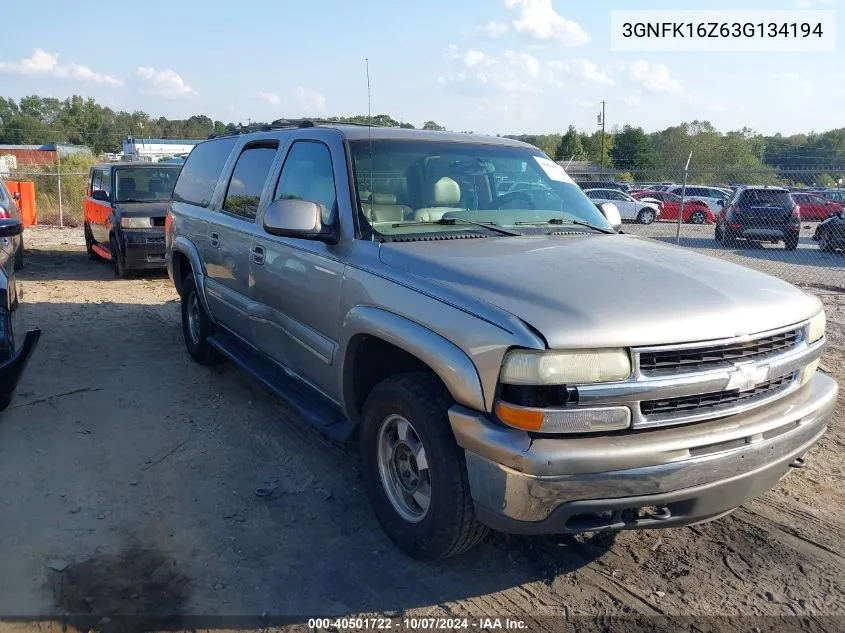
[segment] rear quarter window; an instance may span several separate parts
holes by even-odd
[[[193,149],[182,168],[173,192],[173,200],[208,208],[223,167],[238,139],[234,137],[217,140],[207,141],[199,144]]]

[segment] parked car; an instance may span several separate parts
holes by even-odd
[[[642,201],[624,192],[612,189],[585,189],[584,193],[596,203],[611,202],[616,205],[623,220],[635,221],[641,224],[651,224],[661,216],[660,203]]]
[[[714,187],[710,187],[694,185],[688,185],[685,190],[685,197],[697,199],[706,203],[714,215],[719,213],[721,209],[720,201],[724,202],[731,194],[727,191]],[[680,196],[684,187],[681,185],[674,185],[666,188],[667,192],[674,193]]]
[[[613,189],[627,192],[631,189],[631,185],[628,183],[619,183],[611,181],[578,181],[577,183],[583,190],[592,189]]]
[[[837,401],[837,382],[816,367],[827,340],[821,301],[782,280],[715,258],[621,233],[554,161],[532,146],[510,139],[429,131],[305,123],[205,141],[195,146],[179,175],[168,210],[167,269],[180,296],[185,345],[193,360],[206,364],[228,357],[281,397],[306,420],[337,440],[358,439],[363,487],[383,529],[402,550],[418,558],[436,558],[464,552],[482,539],[488,528],[531,534],[673,527],[714,519],[771,488],[823,436]],[[498,195],[493,182],[495,170],[522,173],[545,187]]]
[[[660,219],[677,221],[681,203],[681,197],[673,193],[657,191],[641,191],[631,194],[633,198],[645,202],[657,202],[660,206]],[[704,201],[693,199],[685,199],[682,221],[697,224],[712,223],[715,216]]]
[[[117,278],[127,278],[136,271],[161,269],[165,268],[165,245],[164,226],[167,204],[182,166],[162,163],[135,162],[95,164],[90,170],[88,192],[83,202],[84,220],[84,234],[87,252],[92,259],[105,259],[111,261]]]
[[[21,336],[18,321],[21,303],[21,294],[16,280],[14,259],[17,251],[14,240],[22,235],[23,227],[21,221],[15,218],[1,218],[0,223],[0,293],[2,297],[0,304],[0,410],[7,408],[11,402],[21,376],[36,346],[40,336],[40,330],[36,329],[28,331]]]
[[[801,219],[799,207],[794,201],[790,192],[783,187],[758,187],[750,186],[738,188],[716,220],[715,239],[726,246],[734,246],[739,239],[758,242],[783,242],[786,250],[795,250],[798,246]]]
[[[0,181],[0,220],[11,219],[21,222],[22,218],[17,201],[19,197],[18,193],[11,194],[2,181]],[[24,244],[23,231],[12,238],[14,250],[13,262],[15,270],[21,270],[24,266]]]
[[[818,224],[812,239],[818,242],[820,250],[828,252],[833,252],[838,249],[845,249],[845,210],[839,213]]]
[[[845,190],[841,189],[837,189],[835,190],[826,190],[818,192],[818,194],[828,200],[841,203],[845,203]]]
[[[837,215],[845,209],[845,204],[826,199],[818,195],[806,193],[792,193],[793,200],[799,205],[801,219],[805,221],[822,221],[833,215]]]

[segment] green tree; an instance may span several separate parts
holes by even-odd
[[[554,155],[555,160],[560,161],[568,160],[571,158],[575,160],[583,160],[587,156],[581,141],[581,137],[574,126],[570,125],[567,130],[567,132],[563,135]]]
[[[641,127],[635,128],[627,124],[614,138],[613,145],[609,153],[615,168],[630,171],[639,171],[653,168],[655,164],[655,152],[650,138]]]
[[[424,122],[422,129],[426,130],[441,131],[445,131],[446,129],[445,127],[439,124],[432,120]]]

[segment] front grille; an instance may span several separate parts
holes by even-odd
[[[146,241],[148,242],[146,243],[156,243],[156,244],[165,242],[165,237],[163,236],[156,236],[152,237],[147,237]]]
[[[640,371],[644,374],[671,371],[691,372],[714,368],[742,361],[756,360],[788,351],[798,345],[801,329],[796,329],[753,339],[755,340],[702,347],[643,352],[639,354]]]
[[[778,392],[787,389],[795,378],[795,374],[788,374],[781,377],[762,383],[753,389],[742,392],[734,390],[702,394],[662,400],[642,401],[640,405],[641,413],[645,416],[682,416],[708,412],[720,408],[726,408],[740,404],[748,404],[752,401],[772,396]]]

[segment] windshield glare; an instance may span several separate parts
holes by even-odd
[[[550,220],[579,221],[610,230],[609,224],[597,208],[559,166],[538,150],[478,143],[378,139],[350,142],[362,218],[380,235],[404,235],[437,231],[485,231],[483,227],[464,225],[459,221],[492,222],[502,227],[518,227],[522,233],[534,222],[541,226]],[[441,220],[455,221],[448,225],[435,223]]]
[[[115,170],[115,202],[127,202],[131,201],[144,202],[167,201],[169,200],[179,174],[180,168],[154,168],[141,167],[137,168],[119,168]]]

